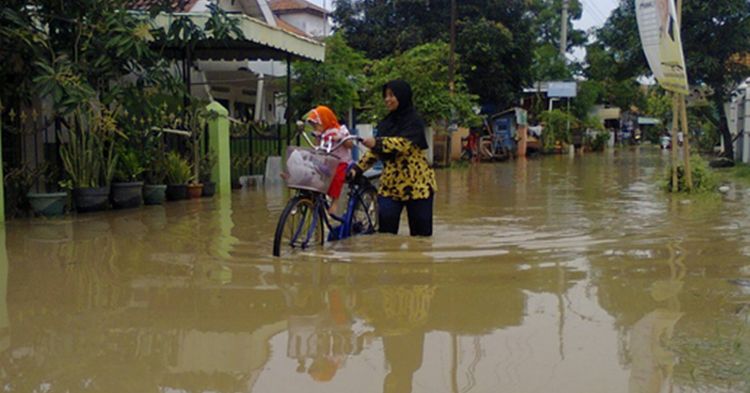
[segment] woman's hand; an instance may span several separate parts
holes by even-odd
[[[346,176],[346,180],[349,181],[357,177],[357,171],[353,168],[351,168],[347,174]]]
[[[370,137],[368,138],[363,139],[362,144],[366,147],[370,149],[374,148],[376,144],[375,138]]]

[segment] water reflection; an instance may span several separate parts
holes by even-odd
[[[673,391],[673,377],[674,367],[677,361],[676,355],[672,350],[672,341],[675,325],[684,314],[680,309],[680,304],[678,296],[682,291],[686,268],[683,262],[686,256],[683,248],[678,245],[668,243],[669,257],[667,262],[670,274],[668,279],[654,282],[651,288],[651,295],[654,300],[665,305],[647,314],[634,324],[631,334],[630,351],[633,364],[629,382],[629,393],[664,393]]]
[[[473,375],[485,349],[478,337],[509,328],[521,326],[527,311],[527,296],[524,291],[567,291],[572,282],[558,279],[562,266],[521,271],[480,264],[457,265],[391,264],[337,264],[308,260],[277,264],[275,276],[284,294],[289,312],[287,338],[276,345],[285,346],[286,358],[295,360],[292,364],[279,358],[269,360],[270,369],[286,365],[316,382],[349,383],[374,362],[385,365],[369,372],[382,373],[381,392],[400,392],[423,391],[414,384],[420,373],[440,380],[447,374],[446,384],[452,379],[464,381],[464,375]],[[274,387],[282,390],[307,383],[305,378],[294,380],[288,385],[277,383]],[[529,284],[540,278],[549,283],[541,288]],[[434,364],[434,360],[442,357],[453,358],[448,364]],[[462,348],[463,355],[451,350],[454,341]],[[430,340],[444,343],[436,347],[425,347]],[[382,358],[378,361],[371,358],[382,348]],[[259,384],[271,386],[271,382],[262,378]],[[471,383],[487,387],[485,380]],[[471,347],[464,348],[465,342],[472,342]],[[582,277],[574,272],[571,277]]]

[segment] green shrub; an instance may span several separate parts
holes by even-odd
[[[193,180],[192,166],[188,160],[184,158],[176,151],[172,151],[166,155],[165,162],[167,184],[172,185],[186,184],[192,180]]]
[[[687,189],[685,177],[685,172],[684,165],[677,166],[677,192],[688,192],[697,193],[712,192],[716,190],[718,183],[717,177],[711,170],[706,160],[699,155],[695,154],[690,157],[690,162],[693,186],[692,191]],[[670,164],[666,171],[666,180],[663,186],[667,192],[672,192],[673,188],[672,178],[673,168]]]

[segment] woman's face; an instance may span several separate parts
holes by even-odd
[[[386,88],[384,96],[385,105],[388,110],[388,111],[392,112],[398,108],[399,104],[397,97],[395,96],[390,88]]]

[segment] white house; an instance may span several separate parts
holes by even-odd
[[[728,126],[730,132],[733,137],[734,143],[735,160],[745,163],[750,163],[750,78],[748,78],[733,91],[730,101],[725,104],[725,108]],[[724,150],[722,139],[722,151]]]
[[[217,101],[229,110],[230,116],[239,119],[265,120],[269,123],[284,123],[285,104],[280,98],[286,90],[286,86],[278,81],[287,75],[287,61],[280,61],[278,56],[264,56],[254,60],[232,60],[222,55],[210,60],[199,60],[195,63],[190,75],[191,92],[194,96]],[[261,44],[269,44],[274,35],[280,36],[279,51],[296,54],[295,58],[303,58],[320,61],[324,60],[324,50],[319,38],[330,33],[327,21],[329,16],[326,10],[304,0],[236,0],[234,1],[220,1],[220,6],[230,14],[244,17],[242,25],[248,24],[254,27],[263,26],[267,29],[253,30],[251,36],[246,32],[246,37]],[[193,14],[208,13],[209,0],[177,0],[175,12]],[[136,4],[136,9],[146,10],[154,0],[139,0]],[[311,51],[316,53],[310,56]]]

